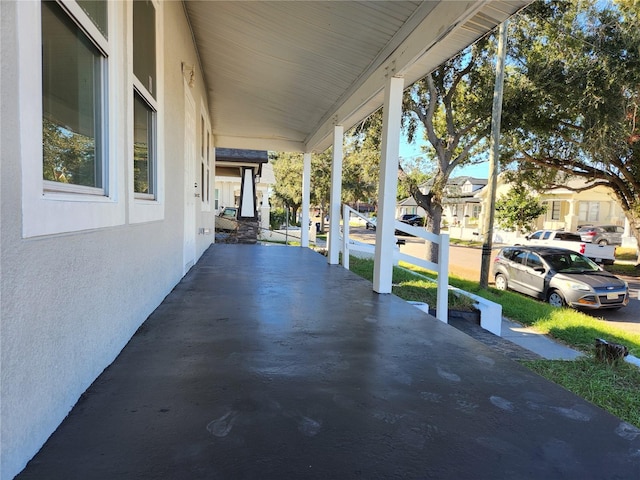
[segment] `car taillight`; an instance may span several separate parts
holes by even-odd
[[[596,232],[594,231],[590,231],[586,233],[586,236],[595,236],[596,234]]]
[[[579,252],[580,254],[584,254],[586,249],[586,244],[582,243],[581,245],[580,243],[580,248]]]

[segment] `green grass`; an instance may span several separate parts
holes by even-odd
[[[542,360],[521,362],[526,366],[541,375],[604,409],[631,424],[640,427],[640,397],[638,393],[640,386],[640,369],[624,362],[615,367],[595,362],[590,358],[583,358],[572,361],[558,361]]]
[[[406,300],[423,302],[433,307],[436,305],[437,293],[437,285],[432,281],[422,278],[403,268],[394,267],[392,293]],[[349,265],[351,271],[370,281],[373,281],[373,260],[350,257]],[[474,302],[466,296],[459,296],[452,292],[448,292],[448,302],[449,308],[467,311],[474,311]]]
[[[626,421],[640,428],[640,369],[623,361],[616,367],[594,361],[594,338],[601,338],[626,345],[633,355],[640,357],[640,335],[626,332],[602,320],[569,308],[556,308],[544,303],[510,291],[501,291],[491,288],[487,290],[481,289],[477,282],[449,277],[449,284],[502,305],[504,316],[535,329],[587,354],[585,358],[572,361],[559,361],[543,360],[522,363],[534,371]],[[434,279],[436,273],[403,263],[401,268],[393,267],[393,293],[407,300],[422,301],[434,306],[437,289],[433,283],[415,276],[412,272]],[[373,279],[373,261],[350,257],[350,267],[353,272],[369,280]],[[458,297],[449,292],[449,308],[457,308]]]
[[[636,334],[625,331],[606,321],[570,308],[557,308],[540,301],[509,291],[501,291],[491,288],[487,290],[481,289],[477,282],[450,277],[449,284],[502,305],[503,315],[508,318],[534,328],[541,333],[549,335],[572,347],[587,353],[593,352],[594,338],[601,338],[626,345],[633,355],[640,357],[640,334]],[[435,273],[414,266],[406,265],[410,270],[435,278]]]

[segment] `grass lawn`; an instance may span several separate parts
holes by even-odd
[[[601,338],[626,345],[633,355],[640,357],[640,335],[623,331],[605,321],[568,308],[554,308],[547,304],[510,291],[482,290],[477,282],[450,277],[449,284],[502,305],[504,316],[533,328],[587,354],[585,359],[570,361],[559,361],[541,360],[534,362],[522,362],[528,367],[552,381],[561,385],[624,420],[640,428],[640,369],[623,361],[617,367],[596,362],[593,357],[595,338]],[[393,293],[406,300],[421,301],[435,306],[437,288],[433,283],[406,270],[434,279],[436,274],[414,266],[402,264],[402,268],[394,267],[393,278]],[[368,280],[373,279],[373,261],[350,257],[350,270]],[[469,308],[472,303],[449,292],[449,308]]]

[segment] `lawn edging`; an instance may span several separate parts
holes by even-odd
[[[475,302],[474,306],[480,313],[480,324],[482,328],[498,336],[502,337],[502,306],[499,304],[474,294],[448,284],[448,289],[458,295],[463,295],[471,299]],[[398,267],[429,282],[436,283],[433,279],[406,268],[402,267]]]

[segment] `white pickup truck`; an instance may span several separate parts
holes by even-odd
[[[570,232],[549,230],[539,230],[525,237],[525,240],[521,243],[525,245],[544,245],[564,248],[575,251],[584,255],[597,263],[608,264],[613,264],[615,260],[615,246],[604,245],[600,245],[581,241],[580,234]]]

